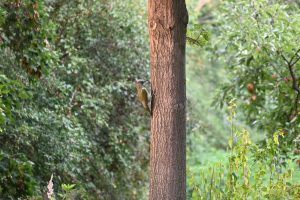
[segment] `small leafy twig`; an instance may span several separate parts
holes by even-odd
[[[79,91],[80,93],[80,86],[77,86],[72,94],[71,98],[69,102],[68,111],[68,115],[70,116],[72,112],[72,108],[74,107],[74,101],[76,101],[76,98]]]
[[[300,60],[298,59],[300,59],[298,54],[300,51],[300,47],[292,57],[290,61],[292,67],[293,66]],[[297,55],[298,57],[297,59],[296,57],[296,61],[292,64],[292,62]]]
[[[299,56],[297,52],[298,59],[297,57],[296,60],[290,65],[294,66],[300,59],[300,54]]]

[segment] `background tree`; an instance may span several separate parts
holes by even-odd
[[[299,113],[300,96],[299,83],[300,50],[298,44],[300,40],[299,35],[300,33],[299,6],[292,1],[288,2],[282,1],[260,0],[258,1],[246,1],[222,2],[220,6],[224,9],[216,17],[222,25],[214,28],[216,33],[221,33],[215,39],[213,44],[215,49],[214,54],[222,65],[226,66],[229,74],[229,81],[224,83],[219,95],[218,100],[221,106],[226,102],[233,98],[237,98],[239,103],[240,111],[245,114],[243,118],[250,125],[268,133],[268,137],[272,137],[273,133],[282,128],[286,134],[283,139],[284,141],[281,145],[284,152],[292,150],[290,145],[294,143],[295,139],[299,138],[300,128],[299,124],[300,120]]]

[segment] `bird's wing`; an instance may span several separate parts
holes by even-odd
[[[142,88],[142,97],[145,101],[147,105],[148,103],[148,93],[146,89],[144,88]]]

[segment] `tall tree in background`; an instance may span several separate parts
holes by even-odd
[[[151,54],[151,72],[152,94],[152,110],[153,112],[151,124],[151,140],[150,163],[150,200],[177,200],[186,198],[186,147],[185,143],[186,139],[186,113],[185,109],[186,105],[185,62],[186,29],[188,21],[188,14],[184,0],[167,0],[163,1],[149,0],[149,26]]]

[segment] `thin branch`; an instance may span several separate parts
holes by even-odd
[[[291,116],[293,113],[293,109],[295,114],[296,113],[298,112],[298,106],[300,95],[300,91],[299,86],[297,80],[298,82],[295,72],[293,70],[293,65],[290,65],[289,63],[288,67],[292,78],[293,85],[292,87],[297,93],[297,95],[294,102],[294,109],[292,106],[290,113]]]
[[[72,109],[74,106],[74,102],[76,99],[76,97],[79,91],[79,87],[76,87],[73,93],[72,94],[71,98],[69,102],[68,111],[68,116],[71,116],[72,110]]]
[[[297,82],[297,78],[295,72],[293,70],[293,66],[289,64],[288,67],[290,74],[292,78],[293,84],[293,86],[292,86],[294,90],[296,90],[299,94],[300,92]]]
[[[74,101],[78,91],[77,87],[72,94],[69,104],[69,105],[71,108]]]
[[[284,59],[288,66],[289,71],[292,78],[293,84],[292,88],[298,92],[299,94],[300,92],[300,90],[298,86],[297,79],[295,72],[293,70],[293,66],[292,62],[294,58],[298,53],[299,50],[300,52],[300,49],[298,49],[296,53],[293,56],[289,62],[288,60],[281,52],[277,51],[278,54]]]
[[[299,58],[298,54],[300,51],[300,47],[292,57],[290,60],[290,63],[292,63],[292,62],[297,55]],[[298,61],[294,62],[294,64],[292,66],[297,62]]]
[[[300,98],[300,93],[297,93],[297,95],[294,101],[294,107],[291,108],[288,118],[288,122],[289,121],[293,120],[295,116],[297,116],[298,111],[298,107]]]
[[[298,57],[296,59],[292,64],[293,67],[300,59],[300,56],[297,54]]]
[[[298,93],[294,103],[295,107],[295,114],[297,114],[298,110],[298,106],[300,97],[300,93]]]
[[[294,89],[297,93],[296,97],[294,101],[294,105],[291,109],[290,112],[290,116],[294,114],[292,113],[297,113],[298,111],[298,105],[300,97],[300,92],[297,75],[296,74],[294,71],[294,70],[293,66],[300,60],[300,56],[298,54],[300,51],[300,47],[288,62],[288,59],[280,52],[276,52],[281,55],[281,56],[285,61],[287,63],[288,69],[292,78],[292,89]],[[297,56],[296,60],[295,58],[296,56]],[[293,60],[295,59],[295,61]]]
[[[280,56],[284,59],[287,64],[289,65],[290,63],[287,59],[283,54],[279,52]]]

